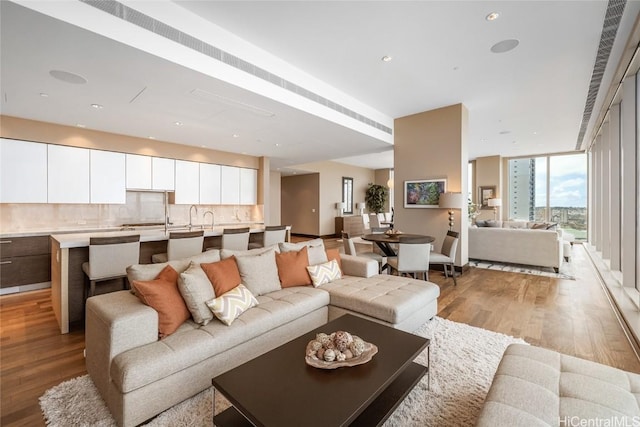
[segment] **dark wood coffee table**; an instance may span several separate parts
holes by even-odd
[[[383,423],[423,376],[428,373],[429,367],[413,362],[423,349],[430,347],[430,340],[351,315],[346,315],[212,379],[214,390],[214,405],[216,389],[234,405],[214,417],[214,426],[343,426],[375,426]],[[379,350],[372,360],[363,365],[327,370],[310,367],[305,362],[306,344],[320,332],[330,333],[338,330],[347,331],[375,344]]]

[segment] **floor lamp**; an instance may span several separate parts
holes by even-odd
[[[453,230],[454,220],[454,209],[461,209],[463,200],[461,193],[441,193],[439,199],[439,207],[448,209],[449,219],[449,230]]]
[[[497,220],[497,213],[498,207],[502,207],[502,203],[501,199],[497,198],[493,198],[488,200],[488,205],[489,207],[493,207],[494,213],[494,220]]]

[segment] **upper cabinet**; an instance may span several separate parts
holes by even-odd
[[[174,191],[175,187],[175,159],[152,157],[152,190]]]
[[[48,160],[47,165],[48,187],[48,203],[90,203],[90,150],[82,148],[52,145],[48,145]]]
[[[252,169],[240,168],[240,204],[247,205],[253,205],[257,203],[257,170]]]
[[[13,140],[9,139],[0,139],[0,203],[47,203],[47,145],[38,143]]]
[[[151,180],[152,182],[152,158],[149,156],[130,154],[126,154],[126,189],[141,189],[150,190],[152,187]]]
[[[221,204],[221,165],[202,163],[200,165],[199,187],[200,193],[200,204],[205,204],[214,205]]]
[[[96,150],[90,150],[90,203],[117,204],[126,204],[125,174],[125,154],[120,153]]]
[[[130,190],[145,190],[174,191],[175,187],[175,160],[171,159],[131,154],[126,154],[126,188]]]
[[[221,204],[231,204],[236,205],[240,203],[240,168],[229,166],[221,166]]]
[[[175,162],[175,186],[174,203],[179,204],[199,204],[200,203],[200,165],[196,162],[177,160]]]

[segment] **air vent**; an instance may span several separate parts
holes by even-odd
[[[609,58],[623,13],[626,4],[626,0],[610,0],[608,4],[602,30],[601,37],[589,87],[581,125],[576,146],[576,150],[581,150],[583,140],[589,120],[590,120],[602,80]]]
[[[332,101],[266,70],[220,49],[140,12],[114,0],[79,0],[82,2],[139,27],[145,29],[226,64],[310,100],[386,133],[392,136],[392,129],[380,123]]]

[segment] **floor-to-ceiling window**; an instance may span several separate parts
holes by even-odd
[[[547,221],[557,223],[560,227],[573,234],[579,239],[587,239],[587,165],[586,158],[584,153],[509,159],[508,186],[509,218],[518,220],[539,221]]]

